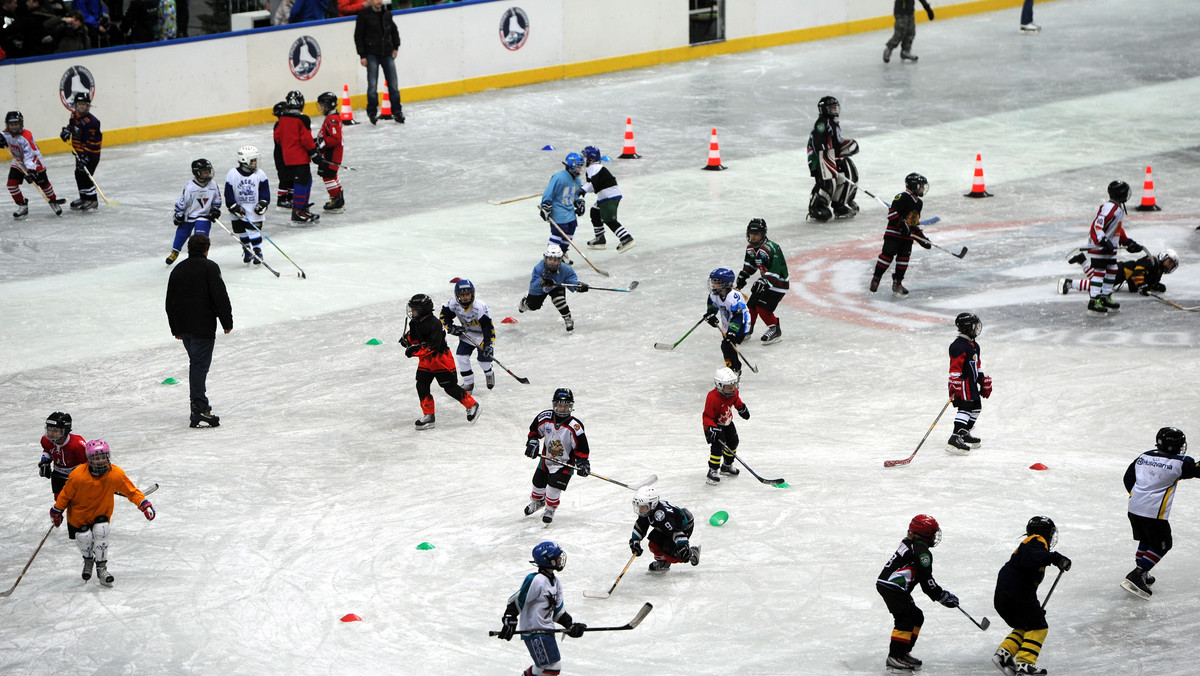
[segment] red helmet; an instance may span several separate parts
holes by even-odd
[[[929,547],[935,547],[940,542],[942,533],[939,525],[936,519],[926,514],[920,514],[912,518],[908,528],[911,533],[921,538]]]

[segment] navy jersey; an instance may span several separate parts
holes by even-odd
[[[950,360],[949,372],[950,392],[950,397],[970,400],[978,400],[980,396],[979,386],[984,376],[982,369],[981,354],[979,344],[961,334],[951,343],[948,351]]]
[[[686,509],[676,507],[664,501],[660,500],[657,506],[649,513],[639,517],[635,523],[631,538],[641,541],[651,529],[656,530],[671,538],[677,545],[688,540],[693,526],[691,515]]]
[[[923,205],[922,200],[907,190],[897,194],[894,198],[887,217],[887,228],[885,232],[885,237],[892,237],[911,241],[914,235],[924,240],[925,236],[919,225],[920,216]]]
[[[1043,537],[1035,534],[1026,536],[998,573],[996,591],[1019,596],[1032,596],[1036,594],[1036,590],[1043,580],[1046,566],[1053,565],[1064,557],[1059,553],[1050,551],[1047,543]]]

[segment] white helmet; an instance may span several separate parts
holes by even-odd
[[[259,150],[254,146],[247,145],[239,148],[237,152],[239,165],[248,169],[256,169],[260,157]]]
[[[1176,252],[1172,249],[1166,249],[1159,254],[1157,258],[1164,269],[1164,273],[1169,274],[1179,267],[1179,260]],[[1172,263],[1168,270],[1166,264],[1168,260]]]
[[[724,395],[729,396],[735,393],[737,389],[739,381],[739,376],[731,369],[727,367],[722,367],[716,371],[714,378],[714,383],[718,391]]]
[[[548,244],[546,249],[543,254],[543,258],[562,259],[563,257],[563,251],[557,244]]]
[[[657,490],[651,486],[642,486],[636,492],[632,502],[636,512],[639,516],[643,516],[651,512],[658,506],[660,499]]]

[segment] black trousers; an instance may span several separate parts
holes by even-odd
[[[189,357],[189,391],[192,411],[206,411],[210,410],[209,402],[206,396],[206,379],[210,368],[215,341],[215,337],[206,337],[193,334],[184,334],[180,336]]]

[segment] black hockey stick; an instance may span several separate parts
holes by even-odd
[[[955,257],[960,259],[964,258],[968,250],[968,248],[964,246],[960,251],[956,253],[933,242],[926,238],[919,237],[912,235],[913,239],[920,242],[924,242]]]
[[[765,479],[754,470],[747,464],[734,452],[733,458],[743,465],[750,473],[762,483],[774,486],[776,486],[787,482],[782,478],[774,479]],[[727,451],[730,450],[723,440],[719,441]]]
[[[526,378],[518,376],[497,360],[493,354],[492,361],[499,366],[520,383],[523,384],[530,384],[530,381]],[[463,333],[458,336],[478,349],[482,349],[480,345],[476,343]]]
[[[586,591],[582,592],[585,597],[592,598],[605,599],[609,598],[631,565],[633,561],[637,558],[638,554],[633,554],[610,588],[607,592]]]
[[[616,631],[631,630],[637,627],[651,611],[653,607],[651,603],[646,602],[633,618],[627,623],[621,626],[601,627],[588,627],[583,630],[586,632],[611,631]],[[514,631],[515,636],[516,635],[559,633],[565,633],[568,628],[561,628],[550,630],[543,629]],[[498,631],[489,631],[489,636],[496,636],[501,633]]]
[[[731,346],[739,357],[753,373],[758,373],[758,368],[743,355],[735,344],[731,341],[729,341]],[[728,342],[728,335],[726,331],[722,329],[718,325],[714,327],[723,335]]]
[[[952,401],[949,398],[943,408],[929,428],[925,435],[910,456],[904,459],[898,460],[888,460],[884,462],[884,467],[892,467],[902,465],[906,465],[911,462],[929,435],[949,406]]]
[[[660,343],[655,343],[653,348],[666,351],[672,351],[680,344],[697,328],[706,321],[706,317],[703,317],[679,339],[672,344]]]
[[[658,479],[657,475],[652,474],[641,482],[634,485],[627,484],[589,471],[588,476],[593,476],[600,479],[626,488],[635,491],[642,487],[655,483]],[[579,468],[574,464],[556,459],[550,456],[538,453],[538,457],[574,470],[578,471]]]
[[[630,292],[636,289],[639,283],[638,281],[632,281],[627,288],[613,288],[593,286],[589,285],[589,290],[623,292]],[[578,289],[579,285],[577,284],[562,284],[562,287]]]
[[[1151,292],[1147,292],[1147,295],[1155,298],[1168,305],[1180,310],[1192,312],[1200,310],[1200,306],[1186,307],[1182,306],[1155,293]]]
[[[891,206],[875,195],[857,183],[851,180],[846,176],[831,168],[835,174],[839,175],[848,183],[877,201],[883,206],[890,211]],[[931,225],[941,221],[940,217],[935,216],[919,222],[919,225]]]
[[[1043,601],[1040,607],[1044,610],[1045,607],[1054,591],[1054,590],[1062,576],[1065,571],[1064,569],[1060,568],[1058,573],[1051,587]]]
[[[253,228],[285,257],[291,264],[297,268],[298,272],[298,277],[306,279],[306,272],[288,256],[270,237],[251,221],[247,220],[247,223]]]
[[[986,631],[990,625],[990,621],[987,617],[983,617],[981,621],[977,621],[958,604],[957,608],[981,630]]]
[[[239,242],[245,252],[249,254],[252,258],[256,260],[272,273],[276,278],[280,277],[280,273],[274,269],[262,259],[262,257],[254,253],[247,243],[243,242],[234,232],[227,227],[217,218],[212,220],[232,237]]]
[[[580,254],[581,258],[597,273],[604,277],[610,277],[610,273],[599,268],[592,263],[582,251],[565,232],[559,224],[551,218],[546,220],[551,223],[553,227],[557,230],[563,239]]]

